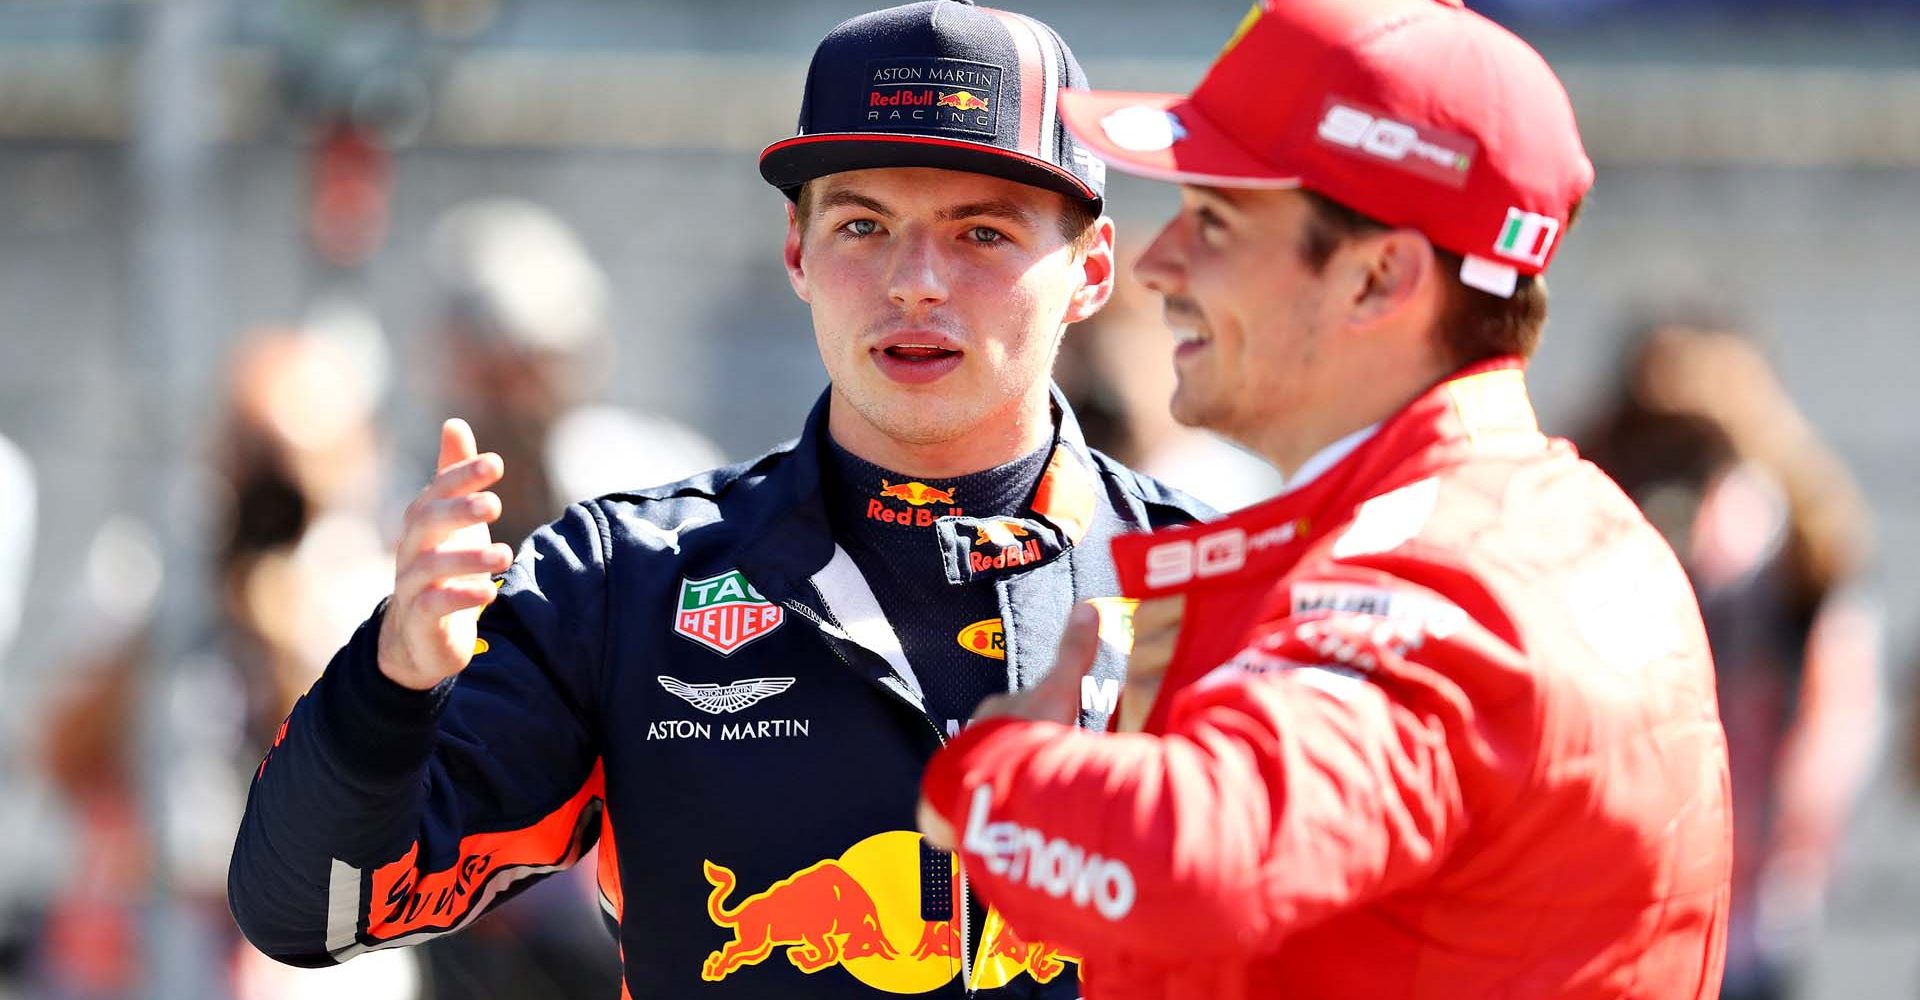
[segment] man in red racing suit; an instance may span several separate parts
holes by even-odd
[[[1139,274],[1162,295],[1177,337],[1175,415],[1248,445],[1291,476],[1281,497],[1214,523],[1114,541],[1124,592],[1144,600],[1137,622],[1176,607],[1177,638],[1162,657],[1139,626],[1121,728],[1152,698],[1140,733],[1073,732],[1074,677],[1091,655],[1093,623],[1079,613],[1046,685],[990,705],[928,766],[921,815],[929,838],[956,846],[969,880],[1016,929],[1082,953],[1088,998],[1714,998],[1723,964],[1731,831],[1726,751],[1700,612],[1675,556],[1619,489],[1570,447],[1539,432],[1522,375],[1546,312],[1542,270],[1592,178],[1560,84],[1531,48],[1477,15],[1439,0],[1277,0],[1256,9],[1191,98],[1093,94],[1062,104],[1068,124],[1115,165],[1182,182],[1182,208],[1141,258]]]
[[[1080,951],[1088,997],[1715,997],[1727,904],[1730,827],[1726,762],[1704,634],[1680,566],[1630,502],[1595,469],[1533,427],[1517,365],[1501,361],[1424,395],[1313,484],[1221,522],[1118,540],[1115,551],[1129,595],[1187,595],[1186,615],[1160,704],[1144,736],[1074,733],[1057,724],[996,719],[974,724],[934,759],[924,788],[957,830],[967,875],[1016,927]]]

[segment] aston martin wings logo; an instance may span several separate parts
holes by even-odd
[[[657,678],[663,688],[704,712],[715,715],[738,712],[767,698],[785,691],[795,683],[795,677],[750,678],[726,684],[689,684],[672,677],[662,675]]]

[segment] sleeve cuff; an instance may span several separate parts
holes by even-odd
[[[356,782],[371,785],[390,785],[417,778],[432,752],[440,716],[457,678],[450,678],[430,690],[420,691],[397,684],[381,672],[378,665],[378,636],[386,608],[384,601],[331,661],[314,689],[313,707],[317,729],[331,758]]]

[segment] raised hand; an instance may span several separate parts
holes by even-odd
[[[478,615],[496,596],[492,575],[510,567],[514,553],[508,545],[492,542],[488,525],[501,516],[500,497],[486,490],[504,475],[504,461],[496,453],[477,454],[473,432],[465,421],[454,417],[442,425],[436,475],[407,508],[397,551],[395,585],[377,640],[380,670],[398,685],[424,691],[465,669],[475,652]]]

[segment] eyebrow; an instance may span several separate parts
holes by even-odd
[[[1017,203],[1004,199],[991,199],[954,206],[943,210],[938,214],[944,221],[955,221],[971,218],[995,218],[1028,225],[1032,215]]]
[[[1232,188],[1204,185],[1190,185],[1191,189],[1205,197],[1225,204],[1230,207],[1239,208],[1241,203],[1239,197]]]
[[[1022,224],[1031,224],[1032,214],[1017,203],[1006,199],[988,199],[948,207],[940,210],[936,216],[943,221],[956,221],[973,218],[994,218]],[[822,195],[819,205],[822,210],[847,207],[861,208],[882,216],[891,217],[896,213],[882,202],[847,189],[833,189]]]
[[[880,215],[891,216],[893,212],[882,203],[874,199],[843,188],[831,190],[824,194],[819,203],[819,208],[826,209],[845,207],[863,208]]]

